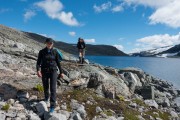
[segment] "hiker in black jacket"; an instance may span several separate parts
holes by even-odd
[[[58,75],[57,74],[58,68],[60,72],[59,77],[63,78],[63,76],[61,66],[59,61],[59,57],[58,53],[56,49],[53,49],[53,40],[51,38],[47,38],[45,42],[46,43],[46,47],[43,49],[39,51],[39,53],[37,63],[37,73],[38,77],[42,77],[42,81],[44,90],[45,102],[48,102],[50,96],[50,112],[54,112],[54,111],[56,104],[56,91],[57,79]],[[49,96],[49,81],[50,83],[50,92],[51,94]],[[50,78],[50,82],[49,80]]]
[[[79,51],[79,61],[82,65],[84,63],[85,51],[86,45],[83,39],[81,38],[78,39],[77,47]]]

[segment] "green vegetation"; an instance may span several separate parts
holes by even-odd
[[[43,86],[41,84],[37,84],[34,88],[36,90],[40,92],[43,92],[44,90]]]
[[[107,110],[103,112],[108,116],[113,116],[113,114],[111,110]]]
[[[139,99],[133,99],[132,101],[137,104],[141,106],[148,107],[144,102],[145,101],[143,101]]]
[[[119,96],[116,97],[121,101],[125,101],[125,100],[124,96],[119,95]]]
[[[10,104],[5,104],[1,109],[5,111],[8,111],[10,107]]]
[[[66,101],[68,107],[68,111],[72,110],[71,109],[69,104],[70,104],[71,99],[75,99],[76,100],[80,103],[85,103],[90,99],[88,98],[93,98],[95,102],[96,103],[90,104],[85,104],[85,106],[87,113],[89,119],[91,119],[95,116],[99,115],[101,113],[96,113],[96,107],[99,106],[99,107],[104,109],[103,113],[104,112],[107,116],[112,116],[113,114],[112,110],[117,114],[123,114],[125,118],[125,120],[138,120],[136,115],[139,115],[140,113],[134,110],[132,110],[128,108],[129,102],[125,102],[124,99],[124,97],[122,96],[117,97],[117,99],[112,99],[104,98],[97,96],[93,89],[85,89],[81,90],[76,90],[66,93],[63,94],[64,101]],[[67,97],[68,96],[70,97]]]
[[[151,115],[153,118],[157,118],[157,117],[162,119],[165,120],[169,120],[169,118],[170,114],[165,112],[162,112],[158,110],[154,109],[154,110],[147,111],[146,113],[147,115]],[[160,115],[155,114],[153,113],[158,113]],[[145,116],[145,118],[146,118],[146,117]]]
[[[129,109],[127,109],[124,111],[123,112],[125,119],[126,120],[138,120],[140,119],[136,116],[140,114],[139,112]]]

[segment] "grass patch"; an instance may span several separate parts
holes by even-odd
[[[43,92],[44,90],[43,86],[41,84],[37,84],[34,88],[36,90],[40,92]]]
[[[125,101],[125,100],[124,96],[119,95],[118,97],[117,95],[118,100],[121,101]]]
[[[113,116],[113,115],[112,111],[108,110],[104,111],[104,113],[108,116]]]
[[[93,89],[82,89],[80,90],[75,90],[65,93],[62,94],[63,101],[67,103],[68,111],[70,111],[71,110],[70,105],[71,99],[73,99],[77,100],[80,104],[85,103],[89,100],[89,97],[94,99],[95,103],[91,104],[85,104],[85,108],[89,119],[93,119],[95,115],[96,116],[100,114],[101,113],[96,113],[96,107],[98,106],[103,109],[104,109],[104,113],[109,116],[111,116],[115,113],[111,112],[113,111],[117,114],[124,114],[125,120],[136,120],[137,117],[133,115],[139,115],[140,113],[134,110],[129,109],[128,106],[129,105],[128,103],[124,101],[124,97],[122,95],[118,100],[116,99],[112,99],[104,98],[97,96]]]
[[[8,111],[10,107],[10,104],[5,104],[1,109],[1,110]]]
[[[132,110],[127,108],[127,110],[126,108],[123,112],[124,116],[125,119],[123,120],[138,120],[140,119],[136,116],[140,114],[139,112]]]
[[[157,118],[157,117],[162,119],[165,120],[169,120],[170,114],[166,112],[162,112],[158,110],[154,110],[156,109],[148,111],[147,110],[146,114],[152,116],[153,118]],[[159,115],[154,114],[154,112],[158,113]]]
[[[148,106],[144,103],[145,102],[139,99],[134,99],[131,101],[141,106],[143,106],[147,108]]]

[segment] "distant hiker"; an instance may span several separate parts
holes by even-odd
[[[82,65],[84,63],[85,53],[86,44],[85,43],[83,39],[81,38],[78,39],[77,47],[79,51],[79,61]]]
[[[37,73],[38,77],[42,77],[42,81],[44,90],[45,102],[47,103],[49,100],[49,96],[50,98],[50,111],[51,113],[55,111],[54,110],[56,105],[56,94],[57,78],[58,76],[62,78],[63,78],[63,76],[59,58],[58,51],[55,49],[53,49],[53,40],[51,38],[47,38],[45,42],[46,46],[45,48],[39,51],[39,53],[37,63]],[[57,72],[59,68],[60,73],[61,74],[57,75]],[[50,83],[50,96],[49,93],[49,81]],[[49,80],[50,78],[50,82]]]

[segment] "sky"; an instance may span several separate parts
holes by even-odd
[[[36,33],[44,36],[52,38],[58,41],[61,41],[69,43],[77,43],[77,39],[80,37],[84,39],[87,44],[98,44],[112,45],[123,51],[127,53],[137,52],[150,49],[173,45],[180,44],[180,0],[156,0],[156,2],[153,0],[0,0],[0,24],[19,30],[24,31]]]

